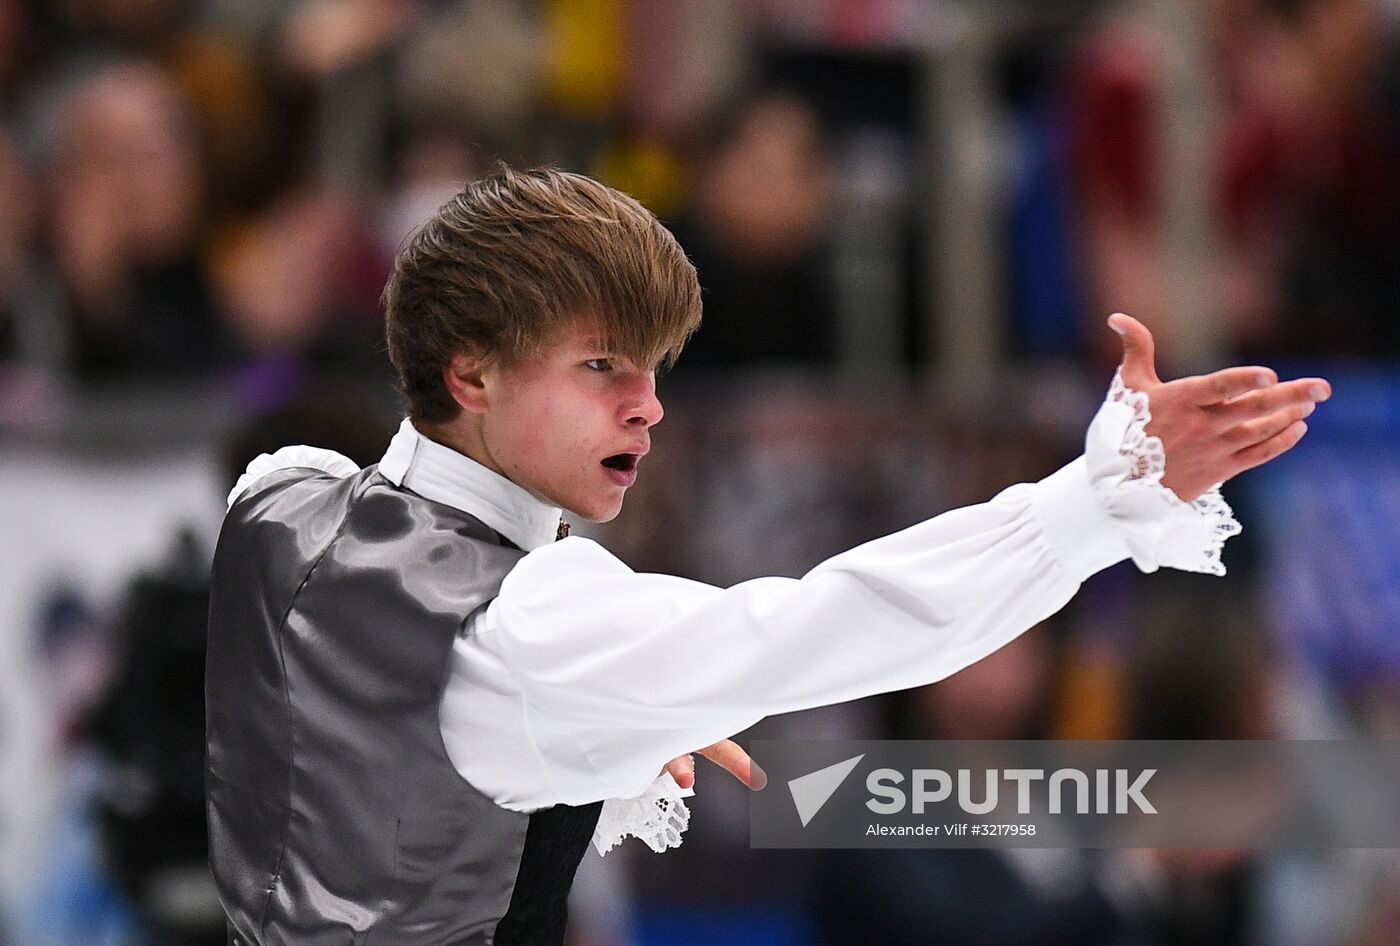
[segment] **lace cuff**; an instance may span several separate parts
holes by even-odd
[[[694,796],[694,789],[682,789],[666,771],[639,796],[627,799],[609,799],[604,802],[592,841],[600,855],[604,855],[628,836],[638,837],[657,853],[679,846],[691,816],[682,798]]]
[[[1164,566],[1194,572],[1225,575],[1221,552],[1226,539],[1243,531],[1220,493],[1219,484],[1188,504],[1161,482],[1167,459],[1160,439],[1144,432],[1151,419],[1147,395],[1125,386],[1119,373],[1115,374],[1107,398],[1091,424],[1086,439],[1086,458],[1091,487],[1102,507],[1113,517],[1137,567],[1147,573]]]

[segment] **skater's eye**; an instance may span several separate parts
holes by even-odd
[[[604,372],[612,370],[611,360],[607,358],[595,358],[584,362],[585,366],[594,371]]]

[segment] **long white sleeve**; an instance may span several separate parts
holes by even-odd
[[[1111,396],[1090,425],[1084,456],[1039,483],[1012,486],[987,503],[953,511],[836,556],[799,579],[762,578],[725,589],[669,576],[636,573],[590,540],[573,538],[530,552],[507,577],[498,596],[457,643],[441,720],[448,751],[465,778],[501,804],[523,809],[638,795],[669,759],[737,733],[766,716],[931,683],[977,661],[1060,609],[1088,576],[1131,555],[1143,571],[1160,565],[1219,572],[1219,546],[1239,529],[1215,490],[1210,502],[1183,503],[1160,484],[1161,464],[1152,460],[1145,404]]]
[[[667,760],[735,733],[770,715],[933,682],[978,660],[1061,608],[1089,574],[1129,556],[1129,549],[1094,496],[1081,459],[1039,484],[1013,486],[988,503],[957,510],[831,558],[800,579],[763,578],[724,589],[673,577],[635,573],[594,543],[577,537],[534,551],[515,568],[476,628],[475,646],[510,670],[522,689],[527,727],[549,771],[547,795],[520,785],[505,793],[521,802],[544,804],[636,795],[650,783]],[[494,796],[504,786],[479,786]]]

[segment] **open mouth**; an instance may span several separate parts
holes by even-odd
[[[617,471],[626,472],[630,472],[635,471],[639,457],[635,454],[627,453],[621,453],[607,457],[601,461],[604,466]]]

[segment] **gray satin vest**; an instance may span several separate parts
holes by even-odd
[[[343,480],[309,469],[288,469],[263,477],[230,510],[221,533],[214,563],[206,679],[208,752],[206,779],[212,867],[235,942],[256,946],[480,946],[563,942],[567,891],[598,816],[599,805],[553,808],[530,815],[504,810],[460,778],[441,740],[438,712],[449,669],[452,643],[471,613],[491,600],[522,553],[470,515],[395,487],[371,468]]]

